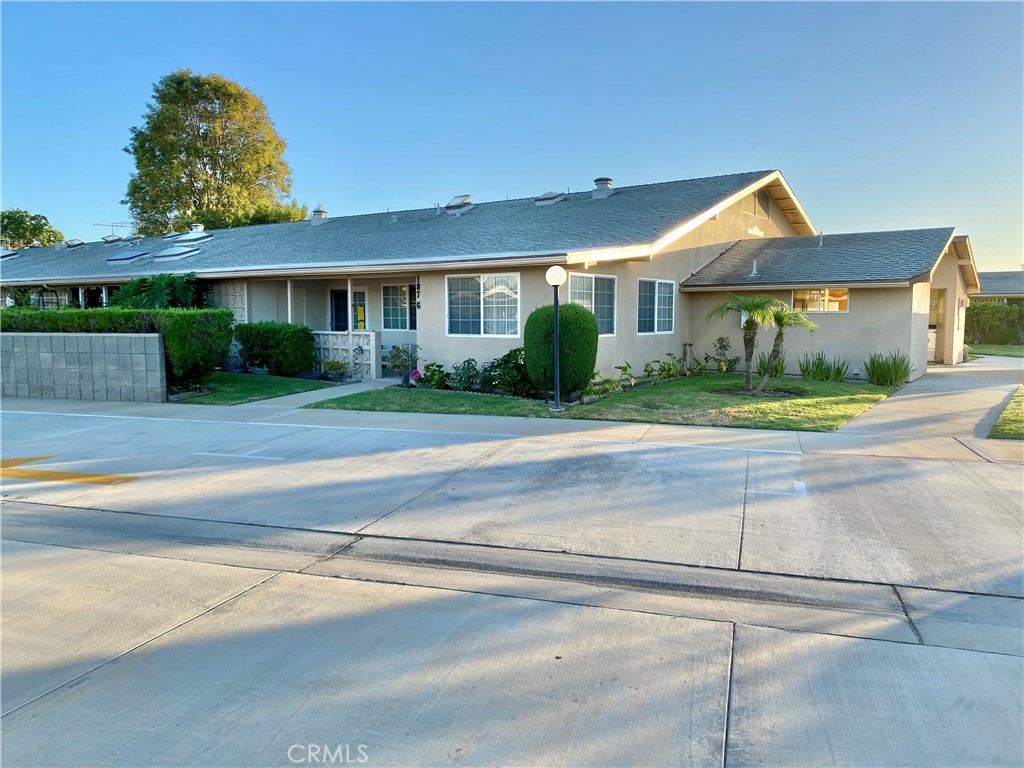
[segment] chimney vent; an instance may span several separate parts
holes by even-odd
[[[192,223],[190,226],[190,232],[200,232],[204,231],[205,227],[202,223]]]
[[[822,232],[819,232],[819,243],[818,247],[819,249],[823,247],[823,239],[824,235],[822,230]]]
[[[612,187],[612,179],[608,177],[599,177],[594,180],[595,187],[593,191],[593,199],[604,199],[615,193],[615,191]]]
[[[325,210],[318,204],[316,208],[312,211],[311,218],[311,224],[315,226],[323,223],[327,218],[327,211]]]
[[[750,277],[758,277],[759,275],[757,271],[757,260],[755,259],[754,258],[752,267],[752,271],[749,276]]]

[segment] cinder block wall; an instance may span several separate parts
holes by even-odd
[[[0,338],[0,355],[3,396],[59,399],[150,402],[167,402],[167,391],[163,337],[159,334],[97,334],[1,333]]]

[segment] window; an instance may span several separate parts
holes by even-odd
[[[515,274],[501,275],[464,275],[447,277],[448,335],[473,335],[514,337],[519,335],[519,276]]]
[[[638,321],[637,330],[639,334],[650,333],[672,333],[674,329],[674,306],[675,284],[669,281],[642,279],[638,283]]]
[[[569,277],[569,301],[581,305],[593,312],[597,320],[599,335],[615,335],[615,313],[616,281],[615,277],[572,273]]]
[[[352,326],[353,330],[364,330],[367,328],[366,319],[366,290],[353,290],[352,311]]]
[[[793,308],[806,312],[848,312],[849,294],[848,289],[829,288],[821,289],[802,289],[793,291]]]
[[[386,330],[417,330],[415,300],[409,298],[415,296],[415,286],[403,285],[383,285],[382,290],[382,327]]]

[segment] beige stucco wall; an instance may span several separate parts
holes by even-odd
[[[789,329],[786,334],[787,374],[799,374],[798,360],[802,355],[822,351],[830,357],[842,357],[848,361],[851,375],[863,376],[863,363],[874,352],[900,351],[911,355],[915,368],[912,378],[917,378],[926,372],[927,364],[919,359],[920,353],[912,343],[912,330],[921,320],[915,319],[914,290],[910,288],[851,288],[848,313],[807,313],[817,327],[814,335],[804,329]],[[703,320],[707,312],[724,301],[727,293],[688,293],[690,321],[693,329],[696,356],[701,360],[705,352],[710,352],[717,337],[728,336],[732,342],[732,355],[743,357],[743,340],[738,317],[734,315],[708,323]],[[770,352],[775,331],[762,329],[759,333],[756,354]],[[766,292],[790,305],[792,297],[789,291]],[[927,302],[924,303],[925,323],[924,343],[927,344]]]
[[[911,362],[915,371],[915,378],[927,371],[928,359],[928,328],[930,297],[930,283],[923,282],[915,284],[912,288],[912,298],[911,337],[909,351]]]
[[[938,361],[948,364],[963,363],[964,331],[965,315],[967,302],[966,284],[957,262],[957,255],[951,247],[942,257],[932,273],[930,288],[937,290],[946,289],[945,319],[946,325],[945,332],[937,341],[936,357]]]

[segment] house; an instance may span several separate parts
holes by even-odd
[[[320,358],[357,358],[365,375],[380,376],[380,350],[402,343],[419,343],[423,359],[450,365],[471,357],[483,363],[522,343],[524,321],[533,309],[553,300],[543,274],[550,265],[561,265],[570,273],[559,299],[584,304],[596,314],[600,333],[598,367],[606,376],[625,361],[637,368],[668,353],[703,355],[720,335],[730,336],[737,351],[742,347],[738,318],[708,324],[703,317],[729,293],[770,293],[811,314],[820,329],[815,335],[790,334],[790,373],[801,350],[819,350],[848,358],[854,371],[871,352],[899,349],[910,354],[918,377],[932,360],[953,365],[963,359],[963,308],[979,283],[968,238],[951,228],[821,236],[780,171],[771,170],[617,188],[607,176],[596,179],[591,192],[547,192],[534,198],[478,203],[463,194],[433,208],[330,218],[320,209],[307,221],[205,232],[197,225],[187,234],[82,243],[78,241],[5,255],[0,263],[2,289],[28,288],[42,305],[100,306],[118,285],[141,275],[193,272],[211,285],[212,302],[232,310],[238,321],[272,320],[303,323],[315,330]]]
[[[1020,270],[1006,271],[984,272],[980,273],[981,288],[973,297],[976,301],[993,301],[1011,304],[1024,307],[1024,271]]]

